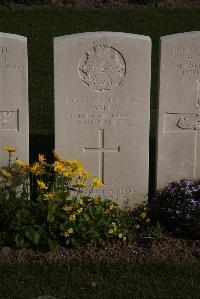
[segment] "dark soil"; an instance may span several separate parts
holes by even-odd
[[[138,241],[131,244],[119,241],[112,244],[110,242],[103,245],[87,245],[78,249],[59,247],[52,251],[46,252],[34,251],[30,249],[22,249],[14,250],[8,247],[3,247],[0,253],[0,263],[30,262],[31,261],[70,261],[74,260],[79,261],[89,260],[104,261],[114,261],[118,260],[135,261],[148,261],[152,260],[167,261],[179,261],[198,260],[200,257],[200,240],[195,241],[181,240],[169,238],[165,238],[161,240],[148,240]]]

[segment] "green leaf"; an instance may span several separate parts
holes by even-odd
[[[34,244],[38,244],[40,239],[40,235],[41,236],[39,232],[35,231],[34,234],[34,239],[33,240]]]
[[[57,247],[58,243],[58,242],[49,238],[48,239],[47,241],[50,248],[52,250]]]

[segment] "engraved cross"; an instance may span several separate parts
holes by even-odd
[[[4,127],[5,125],[6,123],[7,125],[8,119],[10,116],[12,111],[0,111],[0,127]]]
[[[166,112],[165,115],[164,130],[164,134],[171,133],[175,133],[194,132],[194,139],[195,137],[194,144],[195,142],[194,149],[194,155],[193,174],[194,178],[198,178],[197,171],[197,164],[198,136],[198,132],[200,129],[200,81],[196,80],[197,87],[196,104],[195,106],[196,112],[186,113],[175,113],[177,112],[170,113]]]
[[[104,129],[98,129],[99,139],[99,143],[98,147],[83,147],[84,152],[97,152],[99,155],[99,178],[101,178],[102,182],[103,184],[104,182],[104,170],[105,166],[104,161],[104,154],[107,152],[115,153],[119,153],[120,151],[120,146],[106,147],[104,145]]]

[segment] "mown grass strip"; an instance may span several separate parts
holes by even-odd
[[[180,263],[176,262],[154,262],[140,263],[119,261],[117,262],[62,262],[56,263],[38,262],[34,262],[26,264],[16,264],[12,265],[4,264],[0,265],[0,296],[5,299],[10,298],[35,298],[42,295],[52,295],[59,299],[64,298],[125,298],[129,299],[148,298],[167,298],[165,299],[176,298],[199,298],[200,284],[200,264],[192,262],[184,262]]]

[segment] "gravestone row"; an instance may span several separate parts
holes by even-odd
[[[55,141],[56,149],[65,159],[74,158],[81,160],[89,171],[94,175],[101,178],[104,184],[103,188],[94,191],[94,195],[102,195],[116,201],[121,205],[125,203],[131,206],[135,203],[144,199],[148,192],[149,137],[150,107],[151,53],[151,41],[149,37],[123,33],[98,32],[72,35],[54,38],[54,79],[55,101]],[[200,138],[198,132],[200,128],[200,49],[199,45],[200,37],[200,32],[192,32],[167,36],[161,38],[157,145],[157,188],[163,187],[170,181],[185,178],[198,178],[200,174],[200,167],[198,161],[200,156],[199,149]],[[18,148],[18,156],[28,161],[29,144],[28,139],[29,131],[28,114],[27,51],[26,38],[12,34],[0,33],[0,148],[7,144]],[[7,155],[0,150],[0,166],[7,164]]]

